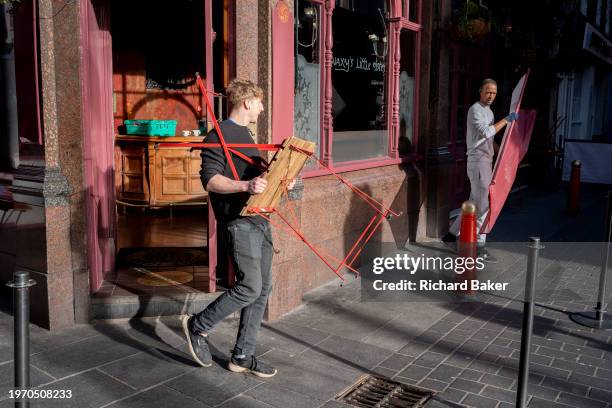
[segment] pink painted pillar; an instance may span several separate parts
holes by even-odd
[[[294,107],[294,35],[293,12],[284,0],[280,0],[274,9],[272,20],[272,141],[278,143],[293,135]]]
[[[332,145],[333,127],[332,104],[332,49],[333,45],[332,24],[332,16],[335,4],[334,1],[329,0],[325,2],[325,13],[322,20],[322,30],[324,37],[324,63],[323,70],[324,86],[323,121],[323,140],[321,148],[321,157],[323,162],[328,166],[332,164]]]
[[[401,30],[399,18],[392,18],[389,24],[389,31],[390,35],[389,44],[388,69],[387,75],[389,75],[388,88],[389,101],[387,103],[387,107],[390,108],[391,115],[389,115],[388,125],[389,131],[389,157],[398,158],[399,119],[399,85],[400,63],[401,56],[400,47],[400,32]]]

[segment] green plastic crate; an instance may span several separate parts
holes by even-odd
[[[124,124],[126,128],[126,133],[129,135],[164,136],[175,136],[177,123],[177,120],[124,120]]]

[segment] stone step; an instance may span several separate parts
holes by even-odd
[[[224,292],[207,293],[203,292],[182,292],[178,291],[175,293],[153,294],[139,294],[115,296],[92,296],[90,306],[90,319],[96,320],[105,319],[109,319],[174,315],[199,312]]]

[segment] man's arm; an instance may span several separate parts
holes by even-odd
[[[483,141],[486,139],[491,138],[504,127],[507,123],[506,119],[503,119],[496,123],[492,125],[489,123],[485,114],[484,110],[472,108],[470,115],[470,120],[474,125],[479,137],[477,137]]]
[[[207,191],[222,194],[228,194],[242,192],[247,192],[250,194],[259,194],[263,192],[267,186],[267,182],[265,179],[258,177],[248,181],[237,181],[224,176],[220,174],[216,174],[210,178],[205,188]]]

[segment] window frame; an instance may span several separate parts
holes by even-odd
[[[386,63],[387,76],[386,83],[387,95],[386,99],[387,121],[387,156],[368,159],[334,163],[332,150],[333,134],[331,67],[333,59],[333,39],[331,22],[335,6],[335,0],[308,0],[314,5],[318,6],[321,14],[318,38],[318,47],[320,66],[320,81],[319,85],[320,109],[320,138],[319,142],[320,152],[320,159],[325,166],[337,172],[343,172],[373,168],[415,161],[420,159],[419,150],[419,104],[421,39],[423,26],[418,22],[422,21],[422,0],[387,0],[390,14],[387,25],[389,36],[389,52]],[[415,86],[413,112],[413,145],[412,152],[406,155],[399,155],[398,146],[400,117],[399,112],[400,36],[402,30],[409,30],[415,32]],[[317,163],[314,167],[304,170],[302,177],[308,178],[330,174],[327,170]],[[409,12],[410,2],[416,2],[417,21],[409,21],[408,15],[404,16],[403,11]]]

